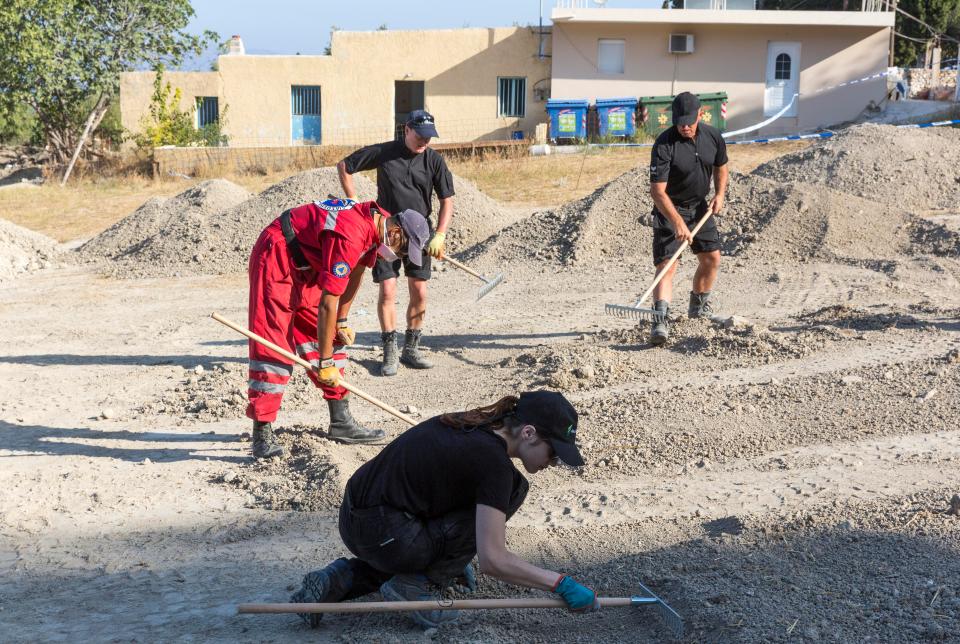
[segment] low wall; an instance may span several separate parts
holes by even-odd
[[[334,165],[354,150],[356,146],[286,146],[282,147],[162,147],[153,149],[152,171],[154,178],[162,176],[219,177],[231,172],[269,173],[287,170],[301,170]],[[459,144],[439,144],[430,146],[446,155],[469,155],[516,149],[523,150],[530,142],[521,140],[502,141],[477,141]]]
[[[957,70],[942,70],[935,76],[932,69],[915,68],[909,70],[909,78],[910,98],[917,98],[945,100],[953,97],[953,93],[943,92],[943,97],[929,95],[930,89],[955,88],[957,81]]]

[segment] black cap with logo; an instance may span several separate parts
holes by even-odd
[[[417,134],[424,138],[431,137],[438,137],[434,118],[431,114],[424,110],[415,110],[410,112],[406,124],[412,128]]]
[[[684,92],[679,94],[673,99],[672,108],[672,114],[673,124],[677,126],[689,126],[694,124],[697,120],[701,104],[699,98],[695,95],[689,92]]]
[[[534,426],[539,434],[550,443],[558,457],[568,466],[579,467],[585,463],[575,443],[578,418],[577,412],[562,394],[555,392],[543,390],[521,393],[514,415],[520,421]]]

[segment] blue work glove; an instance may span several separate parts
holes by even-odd
[[[462,574],[456,577],[454,581],[455,589],[459,592],[465,594],[475,592],[477,588],[477,582],[476,575],[473,568],[470,564],[467,564],[464,569]]]
[[[600,605],[595,592],[591,589],[578,583],[571,577],[564,575],[555,586],[554,590],[567,604],[570,612],[584,613],[599,610]]]

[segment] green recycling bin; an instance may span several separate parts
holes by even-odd
[[[639,98],[640,108],[640,116],[645,132],[654,138],[662,132],[672,126],[672,106],[673,96],[649,96]],[[726,107],[728,100],[726,92],[697,94],[702,106],[701,122],[714,126],[723,131],[726,127]]]

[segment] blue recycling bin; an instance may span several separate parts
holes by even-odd
[[[589,102],[584,100],[548,99],[546,107],[550,121],[550,139],[554,141],[565,139],[586,139],[586,119]]]
[[[611,136],[618,137],[632,137],[636,131],[635,117],[637,104],[637,98],[619,98],[601,99],[597,98],[596,102],[599,124],[599,133],[601,137]]]

